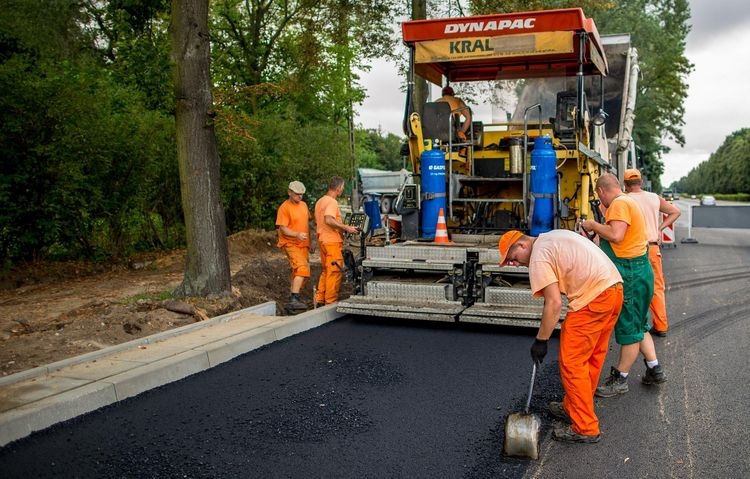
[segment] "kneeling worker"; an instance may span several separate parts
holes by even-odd
[[[565,395],[562,402],[549,402],[550,413],[570,424],[556,427],[553,432],[553,439],[567,442],[594,443],[600,440],[599,422],[594,410],[594,395],[605,360],[609,339],[623,304],[622,277],[613,263],[594,243],[571,231],[565,230],[554,230],[535,237],[526,236],[514,230],[504,233],[499,242],[502,267],[507,264],[528,266],[532,296],[545,298],[541,323],[531,350],[532,359],[540,365],[547,352],[547,343],[559,321],[562,308],[561,295],[567,295],[568,311],[561,328],[559,358],[560,372]]]
[[[287,304],[288,310],[303,310],[308,308],[298,295],[306,279],[310,277],[309,252],[310,245],[309,230],[310,213],[307,205],[302,199],[306,189],[303,183],[293,180],[288,187],[288,198],[279,208],[277,213],[276,224],[278,231],[278,241],[277,246],[283,249],[287,256],[291,267],[291,290],[290,300]]]

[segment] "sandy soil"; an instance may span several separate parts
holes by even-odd
[[[283,307],[288,300],[289,268],[284,254],[275,246],[276,232],[247,230],[229,237],[230,264],[233,290],[233,297],[210,300],[195,298],[175,302],[168,294],[182,282],[185,254],[184,250],[156,253],[130,259],[125,264],[39,263],[24,265],[0,278],[0,372],[3,376],[160,332],[268,301],[277,301],[277,315],[287,315]],[[312,284],[316,284],[320,271],[319,256],[311,254],[312,280],[306,285],[302,295],[306,303],[312,308]],[[344,286],[341,297],[347,296],[350,289]]]

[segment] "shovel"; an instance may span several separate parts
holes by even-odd
[[[529,409],[533,390],[537,365],[534,361],[527,400],[524,412],[515,412],[508,415],[505,424],[505,435],[503,449],[504,454],[508,456],[523,457],[533,459],[538,459],[539,455],[539,443],[538,439],[541,422],[538,416],[529,413]]]

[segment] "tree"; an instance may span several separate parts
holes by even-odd
[[[750,128],[743,128],[729,135],[718,149],[710,155],[709,159],[701,163],[677,182],[676,186],[681,191],[694,194],[706,193],[717,194],[723,194],[750,193],[750,144]]]
[[[171,29],[172,53],[175,64],[175,92],[177,155],[179,165],[183,210],[185,217],[187,248],[186,270],[183,282],[174,293],[178,296],[206,296],[210,294],[228,295],[230,291],[230,274],[224,210],[220,198],[220,169],[216,138],[213,123],[214,117],[210,70],[210,43],[208,29],[208,0],[173,0]]]

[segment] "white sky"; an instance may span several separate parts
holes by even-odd
[[[661,179],[664,186],[684,176],[717,149],[729,134],[742,128],[750,128],[750,99],[747,91],[750,84],[750,11],[745,0],[690,0],[692,29],[687,39],[686,57],[694,64],[694,72],[688,77],[689,93],[686,103],[683,131],[686,141],[684,149],[671,142],[666,142],[673,150],[664,156],[665,171]],[[405,98],[400,89],[401,80],[394,64],[378,60],[369,73],[362,74],[362,84],[367,90],[368,98],[357,110],[357,123],[366,128],[380,128],[384,131],[402,135],[401,127]],[[492,118],[487,105],[472,105],[476,119],[488,121]]]

